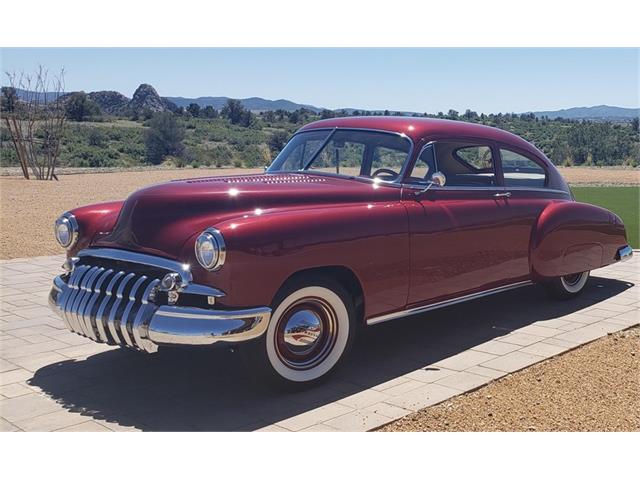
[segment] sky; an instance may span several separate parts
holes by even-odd
[[[199,48],[185,49],[84,48],[18,49],[2,48],[0,54],[0,63],[5,85],[4,71],[29,72],[41,64],[53,72],[65,67],[66,91],[117,90],[130,98],[140,83],[152,84],[161,96],[199,97],[209,96],[281,98],[325,108],[383,109],[433,113],[454,109],[462,112],[468,108],[480,113],[517,112],[537,111],[603,104],[624,107],[640,107],[640,49],[503,49],[469,48],[434,49],[293,49],[259,48],[236,49]]]

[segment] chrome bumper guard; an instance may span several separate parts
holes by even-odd
[[[178,305],[160,305],[155,302],[160,279],[149,278],[144,275],[119,271],[101,266],[81,265],[68,274],[56,276],[49,297],[49,305],[62,319],[71,331],[101,343],[116,344],[132,347],[151,353],[157,351],[159,345],[210,345],[220,342],[236,343],[258,338],[266,331],[271,314],[271,308],[264,307],[230,311]],[[211,291],[209,287],[191,283],[186,292]]]
[[[633,254],[633,249],[629,246],[628,245],[624,247],[621,247],[618,251],[616,255],[616,260],[619,261],[623,262],[628,260],[632,258]]]

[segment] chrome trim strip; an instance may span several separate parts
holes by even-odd
[[[623,247],[619,248],[616,254],[616,260],[622,262],[630,260],[633,256],[633,249],[628,245]]]
[[[513,187],[495,186],[491,187],[481,186],[473,187],[475,186],[449,186],[439,187],[434,185],[430,190],[433,191],[507,191],[538,192],[560,194],[570,197],[570,193],[560,190],[547,188],[523,187]],[[423,189],[427,182],[424,184],[410,183],[403,182],[401,186],[412,189]]]
[[[367,325],[372,325],[399,318],[445,307],[490,295],[500,293],[533,284],[531,281],[524,281],[508,285],[470,294],[455,298],[423,306],[416,307],[371,318],[366,320]]]
[[[126,262],[146,265],[172,271],[180,274],[185,281],[190,283],[193,279],[189,265],[173,260],[162,257],[123,250],[110,248],[90,248],[79,251],[78,257],[92,257],[109,259]]]
[[[271,309],[265,307],[234,311],[218,311],[192,307],[182,307],[162,306],[154,313],[149,325],[147,335],[149,340],[155,344],[190,345],[210,345],[220,341],[227,342],[238,342],[250,340],[260,337],[267,329],[271,315]]]
[[[180,289],[179,290],[181,293],[197,295],[208,296],[212,296],[218,298],[224,297],[225,293],[218,289],[204,285],[191,283]]]
[[[194,307],[161,306],[154,316],[176,318],[202,319],[207,320],[232,319],[261,316],[272,311],[270,308],[264,307],[242,310],[231,311],[217,310],[210,310]]]

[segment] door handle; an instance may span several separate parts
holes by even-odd
[[[499,192],[501,193],[496,193],[492,196],[495,198],[508,198],[512,196],[511,192]]]

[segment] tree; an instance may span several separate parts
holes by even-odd
[[[205,118],[213,119],[218,117],[218,111],[210,105],[208,105],[201,110],[201,116]]]
[[[468,121],[473,121],[478,119],[478,115],[477,112],[467,109],[463,115],[464,119]]]
[[[75,121],[81,122],[87,120],[88,117],[99,115],[101,113],[98,105],[94,102],[83,92],[77,92],[72,94],[67,101],[65,106],[67,117]]]
[[[200,116],[201,109],[200,106],[196,103],[190,103],[187,108],[187,110],[191,115],[191,116],[196,118]]]
[[[299,110],[295,110],[295,111],[290,112],[288,116],[288,121],[291,123],[296,124],[300,122],[301,120],[301,116]]]
[[[229,99],[226,104],[221,111],[222,116],[226,118],[233,124],[239,124],[242,120],[243,114],[245,110],[240,100],[234,99]]]
[[[274,157],[283,149],[288,139],[288,134],[284,131],[277,131],[273,133],[269,139],[268,144],[269,149]]]
[[[16,110],[15,109],[18,99],[17,93],[15,88],[11,87],[1,87],[1,112],[12,113]]]
[[[64,91],[64,69],[56,77],[50,78],[46,69],[40,66],[35,74],[18,74],[6,72],[10,86],[2,91],[2,117],[5,122],[24,176],[28,180],[31,172],[36,179],[43,180],[57,179],[55,172],[60,153],[60,146],[64,132],[66,114],[62,98]],[[19,101],[16,94],[19,88],[22,92],[22,97]]]
[[[184,128],[180,127],[174,115],[170,112],[161,112],[155,114],[149,122],[149,130],[147,131],[145,141],[147,161],[156,165],[162,162],[166,156],[181,156],[184,151],[184,146],[182,142],[185,136]]]
[[[323,119],[327,119],[334,118],[336,115],[334,111],[326,109],[323,109],[320,113],[320,118]]]
[[[252,126],[255,122],[255,117],[251,111],[245,109],[242,113],[240,119],[240,125],[247,128]]]

